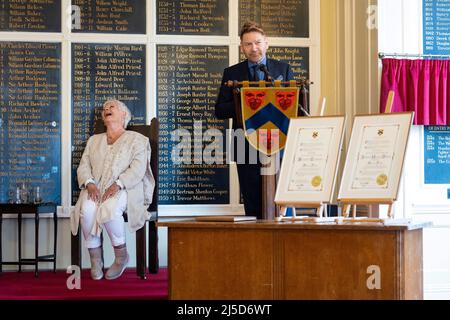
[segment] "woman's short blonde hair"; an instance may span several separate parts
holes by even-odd
[[[123,111],[125,111],[125,117],[123,125],[124,128],[126,129],[131,119],[132,115],[129,109],[124,103],[119,100],[113,99],[108,99],[103,105],[103,109],[106,105],[111,104],[115,104]]]

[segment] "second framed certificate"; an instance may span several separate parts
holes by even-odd
[[[317,203],[329,203],[332,199],[344,128],[345,120],[345,116],[336,116],[334,117],[306,117],[291,119],[285,151],[275,198],[276,203],[284,206]]]
[[[397,199],[399,185],[410,128],[413,120],[413,113],[394,113],[390,114],[359,116],[355,117],[340,188],[338,200],[344,202],[364,201],[381,203],[385,202],[389,203]]]

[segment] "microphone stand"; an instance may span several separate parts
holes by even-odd
[[[308,98],[307,93],[308,95],[308,91],[306,88],[305,84],[302,84],[300,88],[300,99],[299,99],[301,103],[299,103],[299,108],[305,115],[309,117],[311,116],[309,112],[309,110],[305,110],[308,108]]]
[[[270,75],[266,65],[262,64],[260,64],[258,68],[264,73],[265,77],[265,81],[270,82],[272,87],[273,85],[273,79]]]
[[[278,155],[267,155],[267,163],[261,164],[261,170],[266,170],[266,174],[261,175],[262,181],[262,215],[264,220],[273,220],[279,216],[278,209],[274,202],[276,190],[277,180],[277,172],[276,174],[277,161],[280,159]],[[274,85],[273,79],[270,75],[266,65],[260,64],[258,68],[264,73],[265,77],[266,84],[269,83],[272,88]]]

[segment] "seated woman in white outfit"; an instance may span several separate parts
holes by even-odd
[[[78,231],[78,226],[80,222],[86,245],[89,251],[91,263],[91,276],[95,281],[103,278],[102,250],[100,237],[103,227],[107,232],[114,248],[115,258],[114,262],[105,274],[105,278],[111,280],[121,276],[127,265],[129,258],[126,247],[123,213],[127,212],[130,231],[134,232],[142,227],[149,216],[147,209],[152,200],[155,181],[151,171],[150,162],[151,150],[148,138],[136,132],[125,130],[132,116],[125,104],[117,100],[109,100],[103,105],[102,118],[106,127],[106,133],[94,135],[89,138],[77,171],[77,177],[81,192],[72,215],[71,224],[72,232],[75,236]]]

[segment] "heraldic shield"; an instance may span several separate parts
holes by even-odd
[[[267,155],[272,155],[283,149],[286,143],[290,118],[297,117],[299,90],[297,87],[245,87],[241,89],[241,104],[243,124],[246,137],[251,146],[259,151]]]

